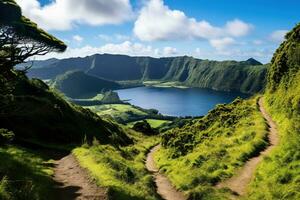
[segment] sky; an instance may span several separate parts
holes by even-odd
[[[68,46],[67,51],[59,54],[53,53],[34,59],[47,59],[53,57],[59,58],[76,57],[82,57],[98,53],[124,54],[134,56],[143,56],[162,57],[187,55],[202,59],[219,60],[245,60],[252,57],[264,63],[268,63],[276,49],[283,40],[287,31],[292,29],[300,20],[300,0],[294,0],[173,0],[16,0],[21,7],[24,15],[34,21],[42,28],[65,42]]]

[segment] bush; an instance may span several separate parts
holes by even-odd
[[[2,144],[9,143],[13,141],[15,136],[13,132],[6,129],[0,129],[0,144]]]

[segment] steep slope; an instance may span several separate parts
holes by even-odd
[[[185,56],[181,57],[160,58],[142,57],[133,57],[121,55],[113,55],[105,54],[101,55],[98,54],[83,58],[74,58],[59,60],[55,62],[44,61],[51,64],[45,65],[39,62],[29,71],[29,76],[45,79],[51,79],[60,74],[74,69],[83,71],[90,75],[110,80],[120,81],[129,80],[137,80],[144,81],[148,80],[177,81],[191,87],[211,88],[212,89],[226,91],[238,91],[246,93],[255,93],[263,90],[265,83],[265,79],[267,70],[267,66],[260,63],[252,58],[246,61],[239,62],[235,61],[213,61],[196,59],[192,57]],[[38,65],[43,65],[43,67],[38,67]]]
[[[53,84],[54,87],[62,92],[69,97],[73,98],[77,98],[92,97],[106,89],[107,90],[112,89],[117,89],[121,87],[120,85],[112,81],[110,81],[102,79],[89,75],[88,75],[81,71],[69,71],[62,75],[57,76]]]
[[[300,199],[300,152],[300,93],[300,23],[293,30],[286,35],[286,41],[283,42],[277,50],[273,57],[268,77],[267,91],[265,97],[268,110],[276,122],[277,123],[280,136],[280,145],[273,151],[272,155],[266,158],[257,170],[256,177],[253,181],[250,190],[250,196],[246,199]]]

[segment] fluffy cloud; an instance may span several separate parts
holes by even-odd
[[[163,55],[165,56],[169,56],[176,55],[178,52],[176,48],[170,47],[165,47],[163,50]]]
[[[227,37],[219,39],[211,39],[210,41],[211,47],[212,45],[215,49],[219,50],[223,50],[227,48],[227,47],[232,45],[236,43],[236,42],[233,38]]]
[[[249,24],[246,23],[238,19],[235,19],[235,20],[227,22],[225,28],[225,30],[229,35],[237,37],[244,36],[248,34],[253,28],[253,25]]]
[[[279,42],[279,43],[283,41],[285,36],[288,31],[286,30],[276,30],[278,31],[273,31],[275,32],[271,33],[270,37],[269,37],[271,41],[275,42]]]
[[[79,42],[79,43],[83,41],[83,38],[82,37],[78,35],[74,35],[73,38],[74,41]]]
[[[38,0],[16,0],[23,10],[23,14],[39,24],[39,26],[47,30],[66,30],[71,29],[74,25],[79,24],[100,25],[109,24],[118,24],[131,19],[133,15],[132,7],[129,0],[62,0],[55,0],[51,3],[42,7]]]
[[[134,26],[134,32],[136,36],[140,39],[144,41],[169,40],[186,39],[196,38],[199,39],[213,39],[232,36],[233,37],[238,37],[246,35],[250,32],[253,26],[242,21],[237,19],[227,22],[224,27],[217,27],[212,25],[208,22],[204,20],[198,22],[196,19],[187,17],[184,12],[177,10],[171,10],[168,6],[164,5],[163,0],[149,0],[141,10],[137,19]]]
[[[165,47],[161,49],[155,48],[149,45],[145,45],[140,43],[135,43],[128,41],[124,41],[126,42],[119,43],[117,44],[109,43],[99,47],[95,47],[87,45],[79,48],[68,48],[66,52],[62,53],[51,53],[44,56],[41,56],[34,58],[38,60],[41,59],[46,59],[54,57],[57,58],[82,57],[87,56],[95,54],[107,53],[112,54],[122,54],[134,56],[151,56],[155,57],[166,56],[172,56],[178,53],[176,48],[169,47]]]

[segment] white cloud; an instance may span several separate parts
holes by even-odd
[[[236,42],[233,38],[227,37],[219,39],[212,39],[209,41],[211,45],[212,46],[217,50],[223,50],[227,48],[227,47],[232,45],[236,43]]]
[[[51,53],[44,56],[37,57],[34,59],[46,59],[55,57],[56,58],[82,57],[89,56],[89,55],[105,53],[114,54],[121,54],[135,56],[150,56],[154,57],[165,56],[169,56],[173,55],[177,53],[177,49],[171,47],[167,47],[160,49],[154,49],[152,46],[139,43],[134,43],[129,41],[125,41],[125,42],[115,44],[113,43],[109,43],[99,47],[95,47],[87,45],[79,48],[69,48],[63,53]]]
[[[140,39],[144,41],[168,40],[189,39],[197,38],[198,39],[212,39],[231,36],[236,37],[243,36],[249,33],[253,26],[242,21],[237,19],[230,21],[223,27],[217,27],[212,25],[208,22],[204,20],[198,22],[196,19],[187,17],[184,12],[177,10],[171,10],[168,6],[164,5],[163,0],[149,0],[141,10],[137,19],[134,26],[134,34]]]
[[[178,52],[176,48],[170,47],[165,47],[163,50],[163,55],[165,56],[169,56],[176,55]]]
[[[56,0],[42,7],[38,0],[16,0],[21,7],[24,15],[28,17],[34,21],[42,28],[49,30],[68,30],[73,28],[77,24],[99,25],[110,24],[118,24],[128,20],[132,19],[133,13],[131,5],[129,0],[62,0]]]
[[[75,35],[71,38],[73,38],[73,40],[79,43],[83,41],[83,38],[82,37],[78,35]]]
[[[279,42],[279,43],[285,40],[284,39],[284,38],[286,34],[288,31],[289,30],[279,30],[272,32],[269,38],[270,38],[271,41],[275,42]]]
[[[246,23],[238,19],[235,19],[235,20],[227,22],[225,28],[225,29],[229,35],[236,37],[244,36],[248,34],[253,29],[253,25],[249,24]]]

